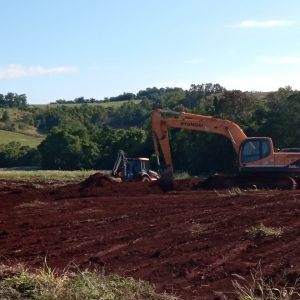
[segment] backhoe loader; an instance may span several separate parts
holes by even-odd
[[[114,166],[112,170],[112,175],[117,178],[121,178],[122,181],[137,181],[148,182],[157,180],[160,177],[158,173],[154,171],[149,169],[149,158],[142,157],[136,158],[128,158],[123,150],[119,150],[117,156]]]
[[[179,112],[157,109],[151,113],[152,130],[155,154],[159,163],[159,146],[160,146],[166,166],[167,172],[171,177],[173,174],[173,167],[168,130],[170,128],[179,128],[223,135],[229,139],[238,157],[238,174],[230,176],[210,178],[202,185],[212,187],[228,187],[232,186],[272,188],[291,189],[296,189],[300,183],[300,157],[299,148],[292,148],[281,151],[275,151],[271,137],[247,137],[239,125],[229,120],[183,112]]]

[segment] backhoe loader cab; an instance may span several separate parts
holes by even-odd
[[[123,150],[119,150],[118,154],[112,173],[113,177],[118,177],[122,179],[122,181],[137,181],[148,182],[156,180],[160,177],[158,173],[154,171],[150,170],[149,162],[149,158],[139,157],[141,158],[127,158]]]
[[[137,177],[144,176],[148,173],[149,169],[149,159],[147,158],[128,158],[127,161],[127,174],[126,179],[134,179]]]

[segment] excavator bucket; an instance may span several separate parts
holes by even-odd
[[[162,171],[164,172],[160,172],[160,177],[157,181],[157,183],[161,189],[162,190],[165,192],[171,191],[174,190],[175,186],[174,183],[174,179],[171,173],[166,171]]]

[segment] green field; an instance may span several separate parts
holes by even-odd
[[[81,181],[98,172],[105,174],[110,174],[110,171],[106,170],[96,171],[98,170],[85,170],[71,171],[49,170],[17,170],[17,167],[16,170],[12,169],[0,169],[0,179],[11,180],[31,181],[34,182],[58,182],[62,183],[67,182],[76,182]]]
[[[139,104],[142,100],[130,100],[128,101],[114,101],[98,103],[88,103],[87,105],[97,106],[97,105],[101,106],[105,108],[110,107],[119,107],[125,103],[128,102],[130,102],[135,104]],[[74,107],[78,107],[85,104],[77,103],[75,104],[39,104],[33,105],[31,106],[36,107],[42,109],[48,109],[55,108],[59,106]]]
[[[19,142],[24,146],[37,147],[41,142],[44,138],[45,137],[39,136],[33,136],[15,132],[3,130],[0,130],[0,144],[6,144],[10,142],[15,141]]]

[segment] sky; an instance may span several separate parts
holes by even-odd
[[[270,91],[289,85],[294,89],[300,89],[300,0],[150,0],[0,0],[1,9],[0,28],[0,94],[13,93],[26,94],[29,103],[34,104],[50,103],[58,99],[70,100],[79,97],[102,99],[128,92],[136,93],[149,87],[180,87],[188,89],[191,84],[218,83],[228,89],[239,89],[245,91]]]

